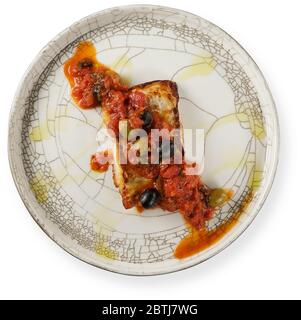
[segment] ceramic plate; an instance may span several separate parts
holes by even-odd
[[[88,263],[115,272],[134,275],[151,275],[172,272],[198,264],[218,253],[236,239],[250,224],[260,209],[270,189],[276,169],[278,148],[278,128],[276,111],[269,89],[260,71],[252,59],[236,41],[215,25],[197,16],[171,8],[155,6],[128,6],[103,11],[84,18],[61,33],[40,52],[27,71],[17,91],[10,116],[9,139],[9,155],[12,173],[19,192],[32,217],[53,240],[71,254]],[[96,135],[102,124],[100,109],[80,110],[70,98],[70,89],[63,72],[63,64],[72,54],[77,44],[83,40],[89,40],[96,44],[98,59],[118,72],[132,85],[156,79],[170,79],[177,82],[180,96],[179,109],[184,128],[203,128],[205,132],[205,171],[202,178],[210,187],[225,187],[233,190],[234,196],[207,224],[208,230],[213,230],[222,223],[236,219],[236,225],[216,243],[202,252],[182,260],[175,259],[173,253],[176,246],[189,232],[180,214],[153,210],[140,215],[134,210],[124,210],[120,196],[112,182],[111,171],[104,174],[92,172],[89,167],[90,156],[97,148]],[[237,217],[236,213],[243,207],[243,212]],[[249,204],[245,205],[247,197]]]

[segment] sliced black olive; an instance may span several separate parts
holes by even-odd
[[[93,65],[93,61],[90,59],[87,58],[83,59],[78,62],[78,66],[80,69],[87,68],[91,68]]]
[[[148,209],[154,207],[159,200],[161,196],[157,189],[153,188],[149,188],[151,189],[146,189],[140,196],[140,202],[143,207],[143,208]]]
[[[141,115],[140,117],[143,122],[143,129],[147,130],[148,128],[149,130],[152,124],[153,118],[151,113],[147,110],[145,110]]]
[[[210,191],[208,187],[204,184],[200,187],[199,191],[202,193],[203,197],[203,199],[207,208],[209,207],[210,195]]]
[[[175,153],[175,148],[174,141],[172,140],[164,140],[160,143],[158,151],[159,153],[159,162],[160,162],[163,160],[161,159],[166,160],[173,157]]]

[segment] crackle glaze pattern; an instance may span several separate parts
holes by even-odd
[[[85,261],[102,268],[121,273],[143,275],[165,273],[185,268],[208,259],[232,242],[251,222],[260,208],[270,188],[277,164],[278,136],[277,117],[270,93],[258,68],[244,50],[226,33],[211,23],[188,13],[169,8],[153,6],[130,6],[107,10],[94,14],[76,23],[60,34],[44,48],[28,70],[18,90],[11,113],[9,135],[9,153],[12,172],[21,197],[33,217],[48,235],[67,251]],[[83,40],[91,40],[96,46],[98,59],[116,70],[131,85],[157,79],[172,79],[178,83],[180,98],[179,108],[183,126],[187,128],[204,128],[206,137],[204,182],[213,187],[225,187],[234,190],[234,198],[219,211],[207,227],[213,229],[233,216],[251,191],[255,194],[247,209],[240,217],[235,228],[214,246],[196,255],[181,261],[173,257],[174,247],[189,233],[179,213],[166,213],[160,210],[154,210],[138,215],[135,210],[124,210],[118,192],[112,184],[111,172],[100,174],[92,172],[89,167],[89,157],[97,149],[96,134],[102,125],[100,109],[80,110],[70,98],[70,90],[63,72],[63,64],[72,54],[76,45]]]

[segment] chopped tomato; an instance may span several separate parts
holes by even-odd
[[[90,162],[90,166],[92,170],[99,172],[105,172],[108,170],[109,166],[113,159],[113,158],[112,154],[107,151],[103,151],[105,152],[98,152],[91,156]]]
[[[129,105],[134,109],[140,109],[140,110],[144,108],[145,104],[145,95],[141,92],[134,91],[129,94]]]
[[[177,165],[162,165],[160,168],[160,176],[166,179],[170,179],[174,177],[178,176],[181,170],[181,166]]]
[[[129,122],[132,128],[136,129],[137,128],[142,128],[143,124],[143,119],[142,121],[141,116],[145,108],[146,101],[145,100],[145,95],[141,92],[134,92],[136,91],[129,93],[128,102],[128,116]]]
[[[102,106],[105,111],[110,115],[110,119],[107,125],[109,129],[113,130],[116,136],[118,136],[119,130],[119,121],[127,118],[127,111],[125,102],[127,95],[127,94],[121,91],[112,90],[111,89],[105,98],[104,98]]]

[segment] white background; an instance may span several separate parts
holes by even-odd
[[[80,18],[108,7],[134,3],[130,1],[73,0],[27,1],[8,0],[0,2],[0,131],[0,165],[1,169],[0,184],[0,298],[58,299],[190,299],[301,298],[301,175],[301,107],[300,103],[301,81],[301,36],[300,1],[224,0],[199,1],[193,0],[152,0],[152,3],[180,8],[197,14],[213,22],[228,32],[245,47],[261,68],[270,86],[277,105],[281,128],[281,146],[280,161],[275,182],[267,201],[252,225],[238,240],[222,253],[203,264],[178,273],[153,277],[132,277],[113,274],[85,264],[66,253],[47,237],[35,223],[27,212],[16,190],[11,176],[7,158],[7,135],[9,110],[18,83],[27,66],[43,46],[59,32]],[[138,0],[141,4],[151,1]]]

